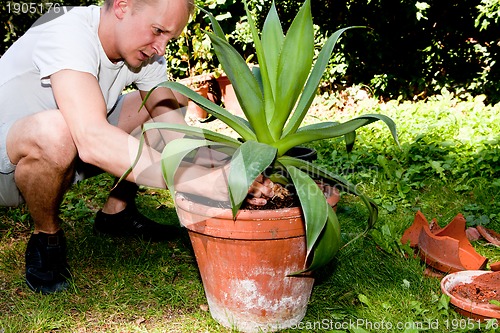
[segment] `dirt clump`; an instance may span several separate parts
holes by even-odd
[[[476,303],[488,303],[493,300],[500,302],[500,272],[494,272],[480,275],[473,278],[471,282],[467,283],[461,283],[456,285],[451,289],[450,293],[456,297],[469,300]]]

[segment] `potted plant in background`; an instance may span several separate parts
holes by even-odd
[[[228,42],[217,20],[208,12],[214,32],[208,34],[224,71],[232,83],[245,117],[240,117],[201,97],[190,89],[177,82],[164,82],[158,86],[171,88],[184,94],[235,131],[240,137],[235,138],[201,128],[160,123],[145,124],[143,134],[152,129],[168,129],[187,134],[184,138],[170,142],[163,151],[162,167],[167,185],[174,195],[177,210],[181,223],[188,228],[202,278],[212,317],[225,326],[247,332],[272,331],[296,325],[304,316],[314,280],[312,272],[331,261],[341,246],[340,227],[336,214],[325,196],[323,183],[360,197],[368,210],[367,229],[377,221],[378,212],[376,204],[357,190],[355,186],[336,174],[303,160],[287,155],[292,148],[312,141],[343,136],[348,150],[352,149],[358,128],[380,120],[387,124],[397,143],[395,123],[385,115],[373,114],[357,117],[344,123],[327,122],[301,126],[315,95],[323,74],[338,38],[348,27],[331,34],[314,63],[314,36],[310,0],[305,0],[285,36],[273,2],[260,34],[245,4],[254,42],[259,66],[250,68],[242,57]],[[209,205],[207,200],[199,200],[175,191],[174,175],[182,162],[203,146],[231,155],[228,182],[229,197],[227,207],[219,202]],[[262,173],[294,194],[300,202],[297,207],[264,210],[242,209],[250,186]]]
[[[194,11],[186,27],[180,36],[167,46],[165,57],[167,61],[169,70],[169,76],[171,80],[176,80],[186,86],[195,91],[200,95],[214,102],[219,102],[221,98],[221,94],[216,80],[221,74],[220,66],[217,62],[214,55],[211,51],[212,46],[209,38],[205,31],[209,26],[205,21],[199,7],[195,7]],[[205,120],[208,115],[206,111],[190,100],[186,111],[187,115],[199,120]],[[208,6],[211,1],[197,1],[199,6]]]
[[[224,22],[226,26],[234,31],[228,36],[236,46],[244,51],[248,42],[248,36],[246,20],[246,16],[240,17],[243,6],[228,0],[196,0],[196,7],[185,29],[179,37],[167,45],[165,57],[168,62],[170,80],[176,80],[196,91],[202,96],[222,105],[233,113],[244,117],[233,89],[232,84],[226,74],[222,71],[221,67],[213,53],[210,38],[205,32],[211,31],[210,23],[205,21],[201,8],[210,8],[216,11],[216,20]],[[204,120],[208,115],[206,111],[190,100],[186,113],[200,120]],[[251,53],[247,61],[252,58]]]

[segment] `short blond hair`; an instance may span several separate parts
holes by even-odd
[[[140,6],[143,5],[151,5],[156,3],[159,1],[185,1],[186,3],[189,15],[192,15],[194,10],[194,0],[133,0],[134,2]],[[113,4],[113,0],[105,0],[104,4],[105,10],[109,10]]]

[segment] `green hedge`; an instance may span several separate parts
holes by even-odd
[[[333,57],[325,78],[324,90],[338,89],[355,84],[364,84],[375,94],[385,98],[419,99],[438,93],[444,88],[459,93],[485,94],[490,102],[500,101],[499,85],[500,71],[495,59],[499,56],[500,40],[498,36],[499,0],[479,0],[452,2],[439,0],[429,0],[425,2],[398,0],[353,0],[347,1],[323,0],[312,2],[314,21],[318,26],[318,44],[339,27],[354,25],[367,26],[367,30],[351,30],[344,36],[341,46]],[[242,2],[229,0],[199,0],[199,5],[210,8],[215,15],[219,15],[226,32],[231,32],[229,37],[248,57],[252,53],[251,46],[246,44],[245,19]],[[286,28],[302,3],[290,0],[276,0],[278,12]],[[248,0],[261,26],[271,3],[266,0]],[[210,29],[203,16],[197,15],[195,25],[191,24],[188,30],[192,33],[198,29]],[[215,60],[202,57],[195,59],[206,63],[196,69],[206,71],[218,66]],[[177,46],[171,44],[173,57],[178,51]],[[180,72],[174,74],[188,75],[187,71]],[[184,60],[190,55],[184,53]],[[205,49],[209,49],[209,45],[204,45]]]
[[[439,0],[410,1],[406,0],[314,0],[312,4],[314,22],[318,25],[316,41],[320,44],[328,34],[343,26],[362,25],[369,29],[351,30],[344,36],[325,76],[323,90],[333,90],[356,84],[365,84],[375,95],[388,98],[418,99],[439,93],[444,88],[457,93],[467,92],[475,95],[484,94],[490,103],[500,101],[500,70],[496,60],[499,56],[500,40],[498,30],[498,22],[500,15],[500,0],[445,1]],[[166,57],[170,64],[172,77],[178,78],[211,71],[218,66],[216,59],[210,54],[211,44],[202,32],[210,27],[204,16],[197,11],[183,37],[169,44]],[[248,34],[242,2],[233,0],[196,0],[196,4],[211,11],[218,17],[225,31],[230,33],[229,38],[247,58],[253,55],[252,45],[248,44]],[[4,38],[0,47],[0,53],[4,50],[35,21],[37,14],[15,15],[7,9],[8,0],[0,5],[0,33]],[[302,2],[293,0],[276,0],[279,14],[286,28]],[[272,1],[266,0],[247,0],[261,25]],[[98,2],[98,0],[50,0],[68,5],[83,5]]]
[[[496,60],[499,56],[500,46],[500,36],[497,25],[500,15],[500,0],[447,1],[437,0],[418,1],[396,0],[347,0],[343,1],[326,0],[312,2],[312,9],[315,23],[319,25],[321,34],[328,34],[340,27],[354,25],[368,26],[369,30],[350,31],[343,40],[343,55],[336,55],[334,59],[344,61],[347,65],[344,72],[330,71],[338,76],[325,78],[332,88],[358,83],[368,85],[375,94],[390,98],[402,97],[408,100],[440,93],[442,87],[459,93],[466,91],[473,94],[485,94],[492,103],[500,100],[500,92],[498,82],[500,78],[500,70]],[[289,0],[276,0],[282,20],[289,22],[300,4]],[[338,68],[339,63],[332,62],[332,66]]]

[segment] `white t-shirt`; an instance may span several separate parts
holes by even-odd
[[[126,86],[135,83],[139,90],[148,91],[159,83],[167,80],[165,59],[160,56],[155,57],[138,69],[131,69],[124,62],[112,63],[105,54],[98,36],[98,29],[100,17],[100,7],[95,6],[73,8],[66,13],[46,23],[32,27],[17,41],[10,48],[0,59],[0,126],[20,117],[45,110],[57,108],[50,84],[50,75],[64,69],[70,69],[90,73],[97,78],[109,112]]]

